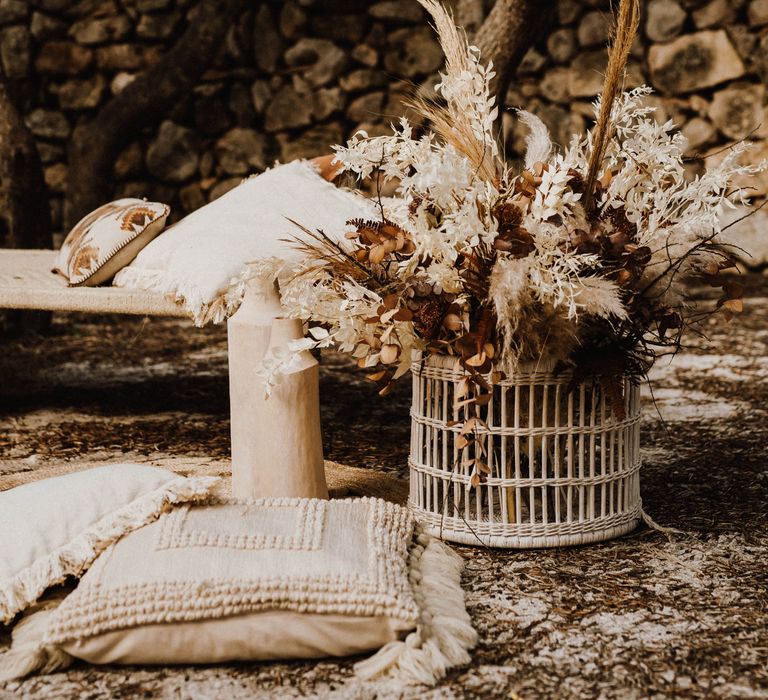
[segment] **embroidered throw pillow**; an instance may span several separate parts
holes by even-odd
[[[164,664],[323,657],[355,654],[383,647],[378,654],[357,665],[357,673],[365,678],[388,672],[403,681],[432,683],[450,667],[467,662],[476,637],[465,610],[460,582],[461,558],[437,540],[417,531],[409,510],[376,498],[347,500],[282,499],[220,500],[211,506],[183,506],[123,538],[98,559],[74,591],[52,615],[44,638],[36,644],[15,638],[9,660],[2,663],[6,677],[48,664],[63,667],[67,662],[50,660],[68,655],[96,663],[147,663]]]
[[[67,278],[70,286],[96,286],[111,280],[117,272],[134,259],[141,249],[161,232],[170,210],[167,205],[133,198],[124,198],[101,206],[78,222],[66,237],[58,254],[54,270]]]
[[[284,274],[290,274],[290,266],[304,256],[290,241],[291,237],[305,235],[290,219],[314,231],[318,229],[345,246],[346,221],[355,218],[369,218],[378,216],[376,205],[358,193],[338,188],[322,178],[310,162],[298,161],[275,167],[248,179],[216,200],[190,214],[172,226],[143,250],[130,265],[121,270],[113,282],[115,286],[158,292],[172,296],[183,305],[197,325],[222,322],[239,307],[245,286],[241,276],[249,263],[268,260],[285,264]]]
[[[118,464],[86,470],[22,485],[0,493],[0,623],[8,623],[18,613],[34,603],[48,587],[62,582],[66,577],[79,575],[104,549],[126,533],[153,520],[172,503],[200,499],[210,493],[219,480],[212,477],[181,477],[167,470],[142,465]]]

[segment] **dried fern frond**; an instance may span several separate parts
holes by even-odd
[[[305,237],[301,237],[297,235],[284,240],[302,253],[305,260],[313,261],[318,265],[329,266],[334,276],[342,278],[348,277],[357,281],[365,282],[376,281],[372,271],[319,229],[314,231],[287,216],[286,218],[293,224],[301,230]]]

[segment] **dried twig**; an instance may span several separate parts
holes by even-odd
[[[768,200],[764,200],[760,205],[753,208],[750,211],[723,227],[722,226],[722,231],[726,230],[738,223],[754,215],[755,214],[768,204]]]
[[[683,158],[684,163],[708,158],[712,156],[717,155],[726,151],[730,150],[736,146],[749,140],[759,130],[762,125],[760,124],[755,127],[745,136],[735,141],[708,153],[697,153],[687,157]]]

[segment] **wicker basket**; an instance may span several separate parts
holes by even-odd
[[[519,548],[551,547],[589,543],[621,535],[635,528],[641,518],[639,429],[640,413],[639,386],[625,382],[625,418],[620,420],[614,414],[599,383],[585,382],[569,392],[570,374],[553,374],[551,366],[521,366],[515,374],[494,386],[492,399],[486,406],[474,408],[481,420],[473,429],[474,443],[459,448],[456,441],[469,415],[467,407],[455,407],[456,388],[463,374],[455,368],[455,358],[432,356],[413,364],[413,385],[409,503],[414,512],[432,533],[457,543]],[[480,458],[490,471],[484,483],[470,488],[474,458]]]

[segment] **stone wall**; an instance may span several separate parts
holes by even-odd
[[[640,35],[634,45],[628,69],[628,87],[649,84],[657,92],[648,100],[657,108],[656,117],[663,122],[671,118],[687,138],[690,175],[702,173],[705,167],[717,164],[727,155],[727,145],[744,138],[756,142],[742,160],[753,164],[768,158],[768,116],[765,84],[768,80],[768,0],[651,0],[645,3]],[[560,144],[567,144],[571,133],[589,126],[593,112],[591,102],[599,90],[606,62],[605,44],[609,29],[602,4],[591,0],[560,0],[558,10],[559,25],[541,44],[530,51],[519,71],[519,79],[507,95],[507,105],[520,104],[542,116]],[[756,255],[751,262],[768,264],[768,216],[762,211],[735,229],[738,242]],[[504,115],[509,151],[520,153],[524,137],[511,114]],[[756,199],[768,195],[768,172],[740,182],[751,186]]]
[[[153,129],[137,135],[115,162],[115,196],[143,196],[169,202],[178,218],[235,186],[243,176],[263,169],[274,161],[321,154],[360,127],[376,133],[404,111],[402,101],[413,87],[431,81],[443,58],[416,0],[269,0],[254,3],[230,32],[224,46],[199,84]],[[75,123],[88,119],[141,70],[157,61],[183,30],[195,0],[0,0],[0,60],[17,89],[19,105],[38,141],[49,187],[55,228],[61,229],[63,197],[70,176],[66,160],[66,142]],[[716,150],[716,146],[746,137],[759,142],[751,158],[768,157],[764,83],[768,78],[768,0],[652,0],[645,5],[642,28],[629,69],[630,84],[651,83],[661,118],[674,118],[688,138],[691,157]],[[557,142],[566,143],[571,132],[585,128],[591,116],[591,102],[600,87],[608,30],[608,5],[600,0],[560,0],[554,30],[526,56],[506,103],[535,111],[548,123]],[[471,30],[492,3],[482,0],[453,1]],[[520,154],[523,138],[510,114],[503,116],[509,156]],[[699,171],[705,161],[724,157],[722,153],[691,160],[691,173]],[[759,194],[768,193],[768,177],[757,182]]]

